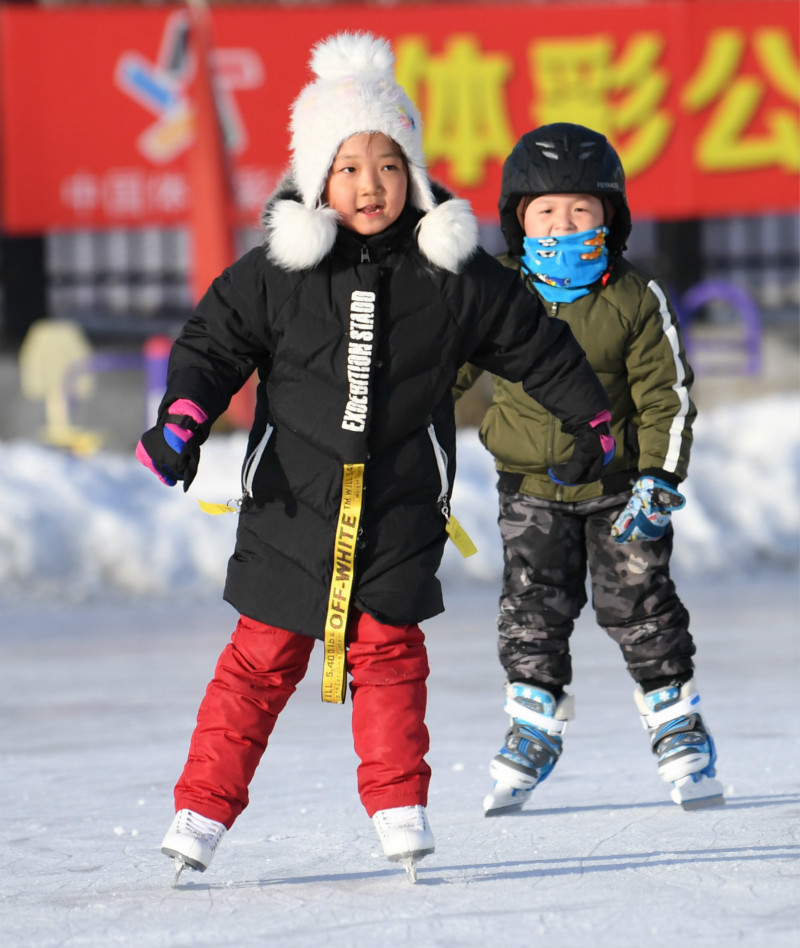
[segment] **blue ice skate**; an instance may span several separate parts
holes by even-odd
[[[642,718],[643,725],[650,735],[652,752],[658,757],[658,771],[663,780],[672,784],[671,799],[685,810],[691,810],[724,804],[723,788],[715,773],[716,752],[714,742],[700,715],[700,698],[692,679],[681,686],[677,684],[646,693],[640,685],[635,691],[634,697]]]
[[[507,683],[505,710],[511,717],[511,727],[506,736],[504,745],[490,764],[490,773],[495,781],[494,788],[483,801],[485,816],[492,816],[520,811],[529,798],[532,790],[550,774],[563,750],[562,736],[567,722],[574,717],[574,696],[565,692],[558,701],[546,690],[520,682]]]

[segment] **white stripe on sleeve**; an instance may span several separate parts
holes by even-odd
[[[650,281],[648,287],[654,294],[658,300],[664,333],[670,344],[676,375],[676,381],[672,387],[678,398],[680,407],[674,416],[669,431],[669,439],[663,465],[664,470],[671,473],[676,470],[680,456],[681,443],[689,407],[689,393],[685,383],[685,371],[680,356],[680,349],[677,331],[671,315],[665,294],[655,281]]]

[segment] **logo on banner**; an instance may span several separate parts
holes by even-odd
[[[117,62],[114,78],[118,88],[157,118],[137,139],[137,148],[146,159],[157,165],[168,163],[187,150],[194,140],[194,113],[188,90],[196,65],[190,35],[190,19],[183,11],[168,16],[157,57],[154,63],[140,52],[130,50],[122,53]],[[218,109],[228,151],[239,154],[247,146],[247,135],[234,92],[258,87],[263,83],[265,74],[261,58],[252,48],[215,48],[210,55]]]

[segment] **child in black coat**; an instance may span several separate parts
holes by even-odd
[[[244,469],[236,548],[230,561],[225,596],[241,615],[201,705],[186,765],[175,789],[176,816],[161,846],[178,866],[206,870],[223,835],[248,803],[248,787],[278,716],[304,674],[316,639],[324,640],[323,700],[342,703],[349,672],[359,794],[388,858],[405,864],[413,880],[417,860],[435,849],[425,812],[430,774],[425,716],[428,663],[420,622],[444,609],[436,573],[448,534],[459,534],[448,507],[455,469],[455,424],[451,392],[459,367],[468,360],[517,382],[555,412],[575,438],[574,451],[555,475],[573,481],[596,477],[606,458],[601,437],[608,435],[608,398],[566,325],[550,320],[513,274],[477,247],[477,224],[468,205],[431,185],[425,169],[419,114],[393,77],[393,56],[388,43],[365,34],[341,34],[315,46],[311,63],[315,77],[292,106],[291,170],[264,210],[265,245],[247,253],[214,281],[173,347],[158,424],[141,437],[138,458],[166,484],[191,483],[209,427],[254,370],[258,373],[257,405]]]

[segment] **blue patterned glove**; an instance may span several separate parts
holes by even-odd
[[[611,533],[616,542],[621,543],[639,540],[652,540],[660,538],[664,533],[670,520],[671,512],[685,506],[685,499],[672,485],[652,476],[642,476],[635,482],[629,501],[612,526]]]

